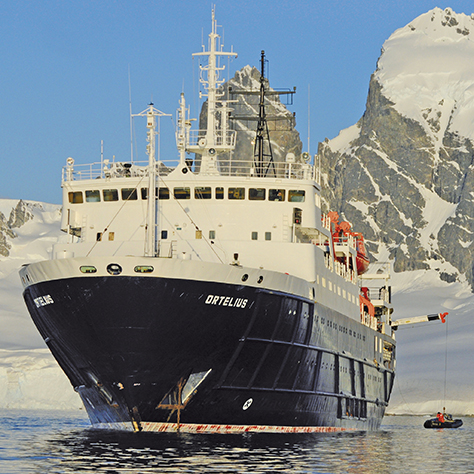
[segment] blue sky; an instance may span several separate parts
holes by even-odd
[[[104,157],[127,161],[130,156],[129,105],[129,69],[133,112],[141,112],[152,99],[158,109],[174,115],[183,88],[194,117],[198,114],[197,86],[192,79],[198,77],[190,55],[200,50],[202,36],[209,33],[212,4],[216,3],[216,18],[223,27],[225,48],[232,46],[239,56],[230,65],[230,75],[247,64],[258,66],[260,51],[265,49],[269,62],[269,77],[273,87],[298,87],[292,111],[296,112],[297,124],[306,151],[308,140],[308,96],[310,108],[311,140],[310,153],[315,154],[319,141],[336,136],[340,130],[355,124],[364,112],[370,76],[374,71],[383,43],[393,32],[434,7],[451,7],[456,13],[474,13],[472,1],[439,2],[419,0],[332,0],[222,0],[218,2],[203,0],[107,0],[101,1],[3,0],[0,4],[0,197],[61,203],[61,169],[69,155],[79,163],[100,162],[100,142],[104,140]],[[173,159],[176,153],[172,123],[167,121],[161,127],[162,157]],[[135,120],[135,127],[139,159],[145,160],[145,123]]]

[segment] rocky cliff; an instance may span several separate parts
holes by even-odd
[[[0,256],[9,257],[9,251],[12,245],[8,242],[8,238],[13,239],[17,237],[17,236],[13,229],[20,227],[33,217],[33,213],[31,212],[30,205],[21,200],[11,210],[8,220],[6,218],[4,214],[0,211]]]
[[[236,138],[236,147],[232,155],[232,161],[242,161],[250,163],[254,154],[253,145],[256,133],[259,98],[257,94],[260,88],[260,72],[255,68],[248,65],[235,73],[234,77],[222,85],[220,89],[223,99],[235,101],[230,107],[232,108],[230,126],[237,131]],[[265,103],[265,109],[268,120],[268,127],[274,162],[284,162],[288,153],[293,153],[299,162],[301,159],[302,143],[298,132],[295,128],[296,123],[294,115],[289,111],[278,95],[267,95]],[[201,130],[206,129],[207,113],[207,100],[202,107],[199,120]],[[228,155],[222,154],[219,159],[228,160]],[[238,93],[244,91],[255,93],[250,95]],[[274,91],[267,82],[267,89],[272,92]]]
[[[319,144],[318,154],[325,183],[323,194],[326,207],[336,210],[366,236],[370,252],[381,258],[393,258],[396,272],[431,268],[437,270],[442,280],[452,281],[466,277],[474,288],[474,221],[474,65],[474,19],[463,14],[456,14],[450,9],[442,10],[436,8],[397,31],[385,42],[375,72],[371,77],[365,113],[357,124],[341,132],[339,136]]]

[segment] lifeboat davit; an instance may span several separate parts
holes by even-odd
[[[357,250],[356,258],[357,274],[360,275],[366,272],[369,266],[370,261],[367,255],[363,236],[361,233],[351,232],[351,224],[345,221],[339,222],[339,216],[337,212],[332,211],[327,214],[331,222],[331,229],[332,237],[334,242],[341,242],[348,238],[349,235],[356,239],[356,252]]]

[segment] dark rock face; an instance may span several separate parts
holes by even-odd
[[[357,125],[361,133],[344,149],[334,151],[327,140],[319,145],[318,153],[326,186],[323,187],[323,198],[328,209],[336,210],[366,237],[370,252],[377,252],[380,243],[385,244],[390,252],[390,257],[395,259],[394,268],[398,272],[410,270],[433,268],[440,271],[440,278],[451,283],[462,272],[474,286],[473,234],[474,230],[474,175],[473,171],[474,143],[446,129],[441,146],[436,147],[424,126],[440,132],[439,113],[434,115],[430,109],[423,111],[424,124],[400,115],[396,110],[393,103],[384,96],[382,86],[372,77],[369,88],[366,110]],[[434,204],[426,201],[434,196],[444,208],[452,210],[428,237],[423,237],[430,225],[424,211]],[[440,270],[439,265],[447,262],[458,270],[458,274]],[[437,215],[430,215],[429,220],[438,219]]]
[[[13,208],[10,214],[8,222],[8,226],[11,228],[18,228],[25,224],[29,220],[33,218],[33,214],[28,204],[21,200],[20,200],[15,208]]]
[[[23,225],[29,220],[33,218],[33,215],[28,204],[21,200],[20,200],[14,209],[12,207],[8,221],[5,217],[4,214],[0,212],[0,256],[8,257],[11,246],[8,242],[7,237],[11,239],[18,237],[12,229],[21,227]]]
[[[11,247],[7,240],[7,237],[13,238],[16,237],[15,233],[11,230],[6,219],[5,218],[4,214],[0,212],[0,255],[5,257],[9,256],[9,250]]]

